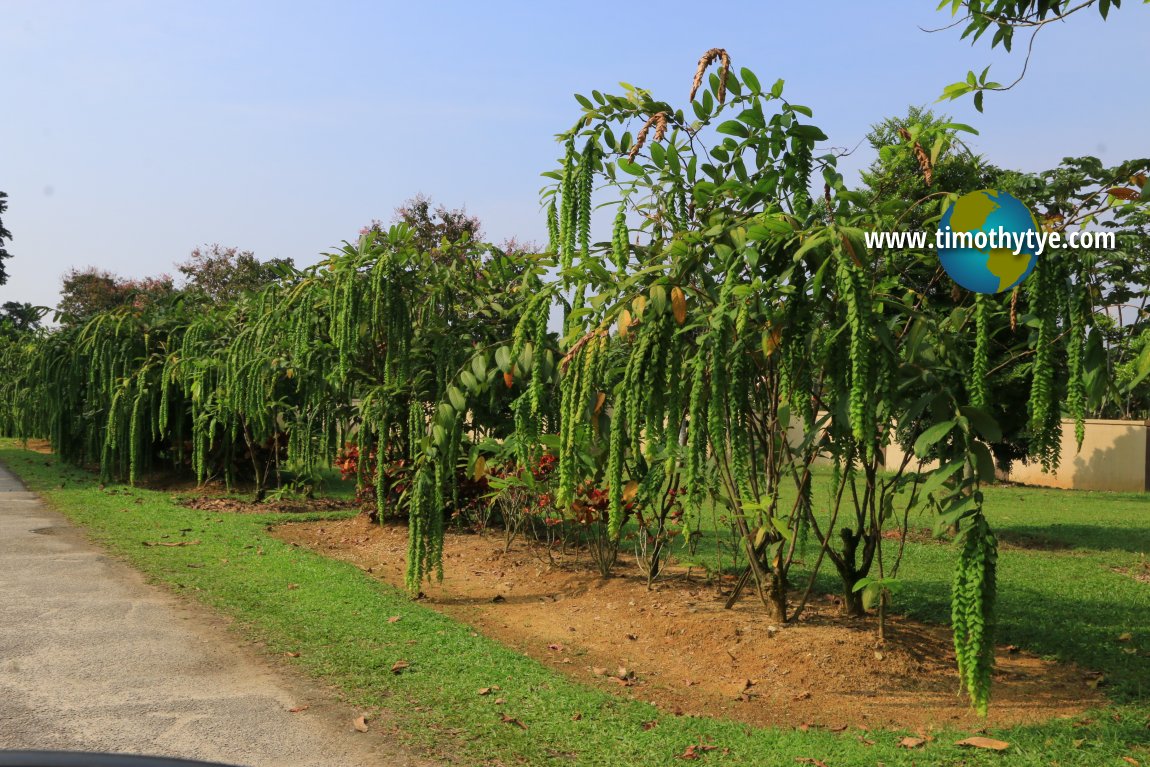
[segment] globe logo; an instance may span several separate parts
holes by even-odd
[[[942,216],[936,240],[941,266],[956,283],[971,291],[987,294],[999,293],[1011,289],[1023,281],[1034,269],[1040,252],[1039,227],[1031,211],[1013,195],[999,190],[981,190],[961,196]]]

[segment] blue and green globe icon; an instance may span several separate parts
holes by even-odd
[[[939,223],[938,249],[941,266],[953,280],[966,289],[979,293],[992,294],[1009,290],[1022,282],[1033,270],[1038,260],[1037,235],[1039,227],[1031,211],[1013,195],[999,190],[981,190],[961,196],[945,213]]]

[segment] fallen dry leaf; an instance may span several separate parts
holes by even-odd
[[[392,624],[397,622],[400,621],[402,616],[392,616],[387,619],[387,622]]]
[[[909,736],[902,738],[898,744],[898,747],[902,748],[911,749],[919,748],[925,745],[926,741],[924,738]]]
[[[593,675],[598,676],[603,676],[607,675],[608,671],[605,667],[593,667],[592,670]]]
[[[410,667],[410,665],[407,661],[403,660],[398,660],[391,668],[391,673],[395,674],[399,674]]]
[[[153,547],[157,546],[166,547],[179,547],[199,545],[201,541],[197,539],[192,541],[168,542],[152,542],[146,541],[142,542],[143,546]]]
[[[1133,633],[1128,631],[1122,633],[1117,637],[1117,641],[1122,642],[1128,642],[1132,641],[1133,637]]]
[[[501,713],[501,721],[519,727],[525,731],[529,728],[520,720],[510,716],[505,713]]]
[[[576,712],[572,717],[572,721],[579,721],[581,720],[583,716],[581,712]]]
[[[1006,750],[1010,745],[1009,743],[995,739],[978,736],[974,736],[957,742],[956,745],[970,747],[1000,751]]]
[[[1123,756],[1122,759],[1133,767],[1140,767],[1140,762],[1132,757],[1127,756]]]
[[[658,724],[657,720],[644,721],[641,726],[644,731],[648,731],[655,728]]]
[[[694,760],[700,758],[700,754],[714,750],[718,747],[704,744],[690,744],[677,758],[685,760]]]
[[[356,718],[353,722],[353,727],[359,732],[364,733],[368,731],[367,719],[366,716],[361,716]]]
[[[556,652],[563,652],[565,648],[563,645],[556,643],[547,645],[547,649]]]
[[[311,706],[304,704],[306,705],[298,706],[289,709],[289,713],[299,713],[308,710]]]
[[[848,729],[846,724],[842,724],[838,725],[828,726],[828,731],[835,733],[839,733],[843,732]]]
[[[489,695],[492,691],[492,687],[485,687],[481,688],[477,691],[477,695],[481,696],[485,696]]]
[[[495,705],[502,705],[506,703],[506,699],[502,698],[497,698],[493,701]]]
[[[816,767],[829,767],[824,761],[815,758],[805,757],[799,757],[795,759],[796,763],[813,765]]]

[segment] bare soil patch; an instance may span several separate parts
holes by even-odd
[[[557,555],[553,564],[539,548],[520,541],[504,554],[502,536],[449,533],[445,545],[445,581],[425,586],[425,603],[552,667],[579,682],[595,685],[620,695],[647,700],[672,713],[730,718],[761,726],[899,728],[921,733],[947,726],[976,728],[1038,721],[1076,714],[1105,700],[1082,670],[1004,648],[998,653],[994,697],[988,721],[977,718],[960,695],[951,637],[946,627],[925,625],[897,617],[890,618],[886,645],[877,647],[874,620],[843,618],[835,597],[821,598],[796,625],[775,626],[758,603],[747,598],[728,611],[715,588],[679,573],[648,590],[636,566],[621,561],[617,578],[601,579],[586,561]],[[404,525],[377,525],[361,517],[346,520],[286,524],[275,529],[278,538],[355,564],[376,577],[402,587],[407,535]]]
[[[205,496],[180,500],[179,504],[188,508],[199,510],[226,513],[253,513],[257,514],[280,513],[303,513],[353,509],[357,506],[354,502],[332,499],[318,499],[280,500],[256,502],[227,497],[215,497]]]

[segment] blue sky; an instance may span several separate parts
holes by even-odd
[[[995,79],[1009,81],[1023,63],[1020,49],[1011,58],[959,40],[957,30],[930,35],[919,30],[950,21],[930,0],[685,3],[534,3],[60,2],[53,0],[0,0],[0,188],[11,196],[4,224],[12,231],[10,279],[0,298],[53,305],[66,270],[93,265],[131,276],[168,272],[198,244],[217,242],[308,264],[373,218],[389,219],[395,206],[418,191],[481,216],[488,238],[546,239],[537,193],[559,153],[553,135],[569,126],[579,112],[572,93],[611,89],[622,79],[684,104],[696,61],[709,46],[727,47],[736,68],[747,66],[765,82],[782,76],[790,100],[810,106],[833,147],[854,147],[877,120],[935,100],[943,86],[993,62]],[[1150,26],[1150,8],[1132,2],[1104,23],[1091,11],[1042,31],[1028,77],[1013,92],[989,96],[982,116],[965,101],[937,106],[980,130],[972,146],[997,164],[1027,170],[1047,168],[1066,155],[1096,154],[1109,163],[1150,154],[1150,106],[1136,84]],[[841,164],[850,179],[871,159],[862,148]]]

